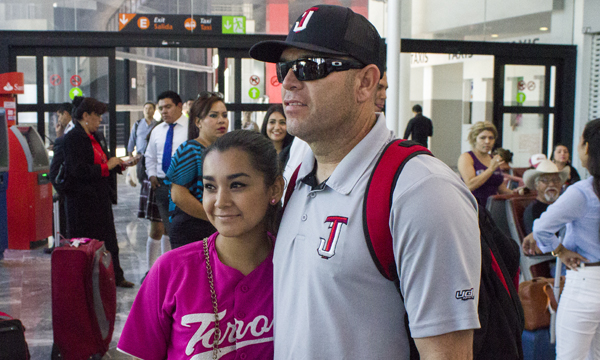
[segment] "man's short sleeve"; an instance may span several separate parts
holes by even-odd
[[[460,179],[442,162],[430,156],[422,155],[409,160],[399,177],[394,193],[390,224],[394,238],[394,247],[400,280],[400,286],[408,316],[412,336],[416,338],[433,336],[461,330],[479,328],[478,311],[478,301],[481,267],[481,250],[476,201]],[[456,296],[463,293],[469,296]]]

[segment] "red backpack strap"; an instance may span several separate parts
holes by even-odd
[[[285,209],[290,198],[295,188],[296,183],[299,171],[302,164],[300,163],[296,169],[293,173],[289,181],[287,186],[286,191],[284,198],[283,211],[285,211]]]
[[[393,240],[389,225],[389,221],[394,190],[398,178],[406,162],[415,156],[422,154],[432,155],[429,150],[416,142],[412,141],[399,139],[388,144],[382,153],[372,173],[365,192],[363,207],[363,227],[368,248],[377,267],[383,276],[390,280],[397,280],[398,276],[393,251]]]
[[[6,313],[0,311],[0,320],[13,320],[14,318]]]

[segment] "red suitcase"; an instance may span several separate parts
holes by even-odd
[[[113,333],[116,311],[116,295],[115,278],[111,256],[101,241],[89,239],[72,239],[64,246],[55,248],[52,254],[51,262],[52,290],[52,312],[55,353],[59,352],[63,360],[82,360],[92,358],[101,358],[108,350]]]

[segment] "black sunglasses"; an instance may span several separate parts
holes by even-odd
[[[277,77],[279,82],[282,83],[289,70],[292,70],[294,74],[299,81],[308,81],[321,79],[327,77],[331,72],[340,71],[344,71],[352,69],[361,69],[366,66],[357,60],[347,60],[328,58],[305,58],[286,62],[278,62],[276,67],[277,69]]]
[[[199,94],[198,93],[197,99],[204,98],[202,99],[207,99],[213,97],[217,97],[220,99],[224,99],[223,93],[217,92],[204,91]]]

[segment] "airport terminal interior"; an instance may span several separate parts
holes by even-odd
[[[46,177],[53,154],[59,106],[79,95],[98,99],[109,106],[100,127],[112,156],[125,156],[131,129],[143,115],[144,104],[168,89],[177,92],[184,101],[195,100],[202,91],[222,92],[229,116],[231,131],[254,123],[260,128],[269,105],[281,102],[281,85],[277,80],[275,66],[251,59],[247,50],[259,40],[283,40],[302,12],[315,3],[311,0],[170,0],[0,0],[0,88],[0,149],[0,206],[1,217],[17,219],[18,225],[0,221],[0,227],[19,227],[17,238],[0,239],[0,249],[5,248],[0,264],[0,311],[22,320],[32,359],[49,359],[53,347],[50,254],[43,251],[54,242],[51,186]],[[512,168],[527,169],[533,154],[545,154],[549,159],[556,144],[563,144],[570,152],[572,164],[584,180],[589,175],[579,160],[577,145],[586,122],[600,117],[600,0],[330,0],[325,3],[349,7],[371,21],[388,45],[388,91],[385,112],[396,116],[386,118],[388,127],[401,137],[417,103],[433,122],[434,132],[429,144],[433,153],[457,173],[458,156],[471,149],[467,137],[470,127],[477,121],[491,121],[498,130],[497,145],[513,151]],[[115,348],[142,278],[146,272],[146,243],[150,221],[137,218],[139,187],[128,186],[124,176],[117,176],[118,204],[113,207],[122,268],[134,288],[117,288],[117,311],[115,328],[109,350],[103,359],[130,359]],[[19,73],[21,86],[6,88],[3,75]],[[399,43],[398,54],[389,54],[391,41]],[[399,66],[390,69],[390,58],[395,58]],[[19,152],[19,165],[12,159]],[[30,179],[20,181],[15,174]],[[160,120],[158,110],[153,117]]]

